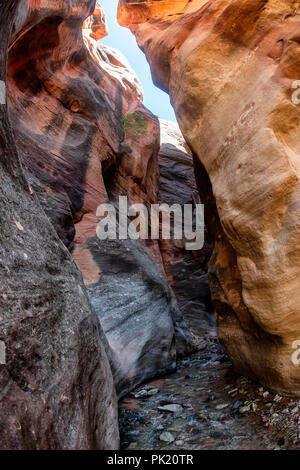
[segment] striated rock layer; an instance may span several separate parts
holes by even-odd
[[[158,154],[160,146],[158,120],[142,105],[142,89],[134,73],[120,53],[97,42],[106,32],[104,15],[100,5],[95,8],[95,1],[61,2],[59,8],[56,2],[42,2],[37,7],[35,1],[27,0],[19,9],[18,17],[26,18],[26,22],[16,23],[15,39],[10,44],[8,63],[8,94],[10,113],[20,157],[31,185],[61,239],[70,250],[83,275],[91,302],[107,338],[107,349],[118,394],[122,395],[145,379],[174,368],[178,356],[192,350],[192,338],[183,319],[173,293],[167,282],[158,241],[146,243],[129,240],[101,241],[96,235],[98,219],[97,209],[100,204],[111,202],[117,205],[120,194],[128,197],[130,203],[144,203],[148,206],[157,201],[159,188]],[[133,112],[140,112],[146,123],[146,132],[138,136],[124,132],[122,117]]]
[[[80,273],[68,251],[58,237],[23,174],[7,113],[7,106],[0,103],[0,176],[1,180],[0,203],[0,350],[0,449],[117,449],[119,445],[116,398],[111,371],[103,345],[104,339],[99,323],[91,307]],[[56,22],[51,8],[37,11],[26,1],[0,0],[0,7],[0,80],[6,81],[6,63],[8,43],[11,37],[12,44],[18,44],[18,38],[41,17],[49,15],[48,23],[52,25]],[[56,13],[67,18],[71,13],[74,21],[88,14],[94,2],[73,2],[68,2]],[[37,95],[43,90],[38,78],[27,76],[18,68],[16,78],[22,86],[29,106],[30,102],[29,87],[34,87]],[[58,39],[51,29],[47,38],[40,37],[46,55],[46,43]],[[38,132],[33,119],[31,133]],[[22,48],[25,54],[27,46],[25,41]],[[37,49],[30,51],[33,55],[37,53]],[[20,58],[26,62],[26,55]],[[37,109],[32,109],[33,117]]]
[[[216,308],[219,335],[237,370],[242,373],[258,379],[264,384],[279,392],[300,395],[300,368],[292,358],[294,342],[300,340],[299,253],[300,226],[299,143],[300,118],[299,95],[292,97],[300,77],[299,62],[299,2],[279,0],[236,0],[146,1],[140,2],[121,0],[119,7],[119,22],[133,31],[150,64],[155,83],[169,92],[184,136],[195,155],[195,167],[198,186],[207,210],[206,222],[215,241],[210,270],[211,287]]]

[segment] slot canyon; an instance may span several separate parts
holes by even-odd
[[[5,83],[5,98],[0,104],[0,450],[232,449],[300,449],[300,241],[300,164],[300,111],[297,88],[300,84],[299,1],[287,0],[120,0],[114,21],[131,33],[148,61],[154,85],[169,94],[178,122],[167,121],[144,106],[143,87],[133,67],[120,51],[101,42],[109,34],[104,7],[95,0],[0,0],[0,85]],[[205,219],[203,246],[198,250],[186,250],[185,239],[165,238],[161,218],[157,238],[98,238],[99,206],[112,207],[117,215],[116,230],[122,232],[119,200],[124,196],[129,204],[148,208],[159,205],[183,208],[204,205]]]

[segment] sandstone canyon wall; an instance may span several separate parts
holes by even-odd
[[[299,60],[299,2],[291,0],[178,0],[138,1],[121,0],[119,4],[119,23],[129,27],[135,35],[151,66],[154,82],[170,93],[182,132],[194,154],[196,177],[202,201],[207,205],[206,222],[214,241],[214,252],[210,265],[210,282],[217,313],[218,334],[237,370],[282,393],[300,395],[300,368],[291,361],[293,343],[300,339],[299,255],[300,217],[299,152],[300,108],[292,99],[294,81],[300,79]]]
[[[68,251],[60,240],[41,207],[36,196],[27,182],[22,170],[8,117],[6,105],[0,104],[0,171],[1,175],[0,208],[0,335],[1,347],[0,382],[0,449],[115,449],[119,446],[116,397],[111,372],[103,344],[101,328],[91,307],[81,275]],[[87,15],[93,6],[93,2],[63,2],[64,6],[57,12],[52,8],[34,9],[35,2],[0,0],[0,80],[6,81],[6,63],[9,40],[13,44],[40,20],[54,25],[53,13],[67,19],[72,15],[75,22]],[[32,76],[28,82],[25,74],[18,73],[26,92],[29,81],[38,94],[39,81]],[[56,35],[49,33],[49,42],[56,39]],[[32,132],[37,130],[32,122]],[[55,6],[58,2],[46,2]],[[44,38],[44,47],[48,39]],[[38,51],[30,51],[32,55]],[[25,61],[25,56],[19,58]]]

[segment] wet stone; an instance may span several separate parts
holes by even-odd
[[[175,438],[171,433],[166,431],[167,432],[164,432],[160,435],[159,439],[162,441],[169,443],[174,441],[175,439]]]
[[[166,404],[168,405],[160,406],[157,408],[161,411],[163,411],[175,413],[181,412],[183,409],[184,408],[180,405],[176,404]]]

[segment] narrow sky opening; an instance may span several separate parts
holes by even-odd
[[[102,43],[120,50],[124,54],[131,66],[135,71],[142,84],[144,91],[144,103],[147,108],[151,110],[153,114],[157,115],[162,118],[172,121],[176,121],[174,111],[170,103],[169,96],[153,84],[149,65],[143,53],[139,48],[133,35],[128,29],[120,26],[117,21],[117,12],[118,0],[100,0],[99,2],[104,9],[106,15],[109,31],[109,35],[101,40]]]

